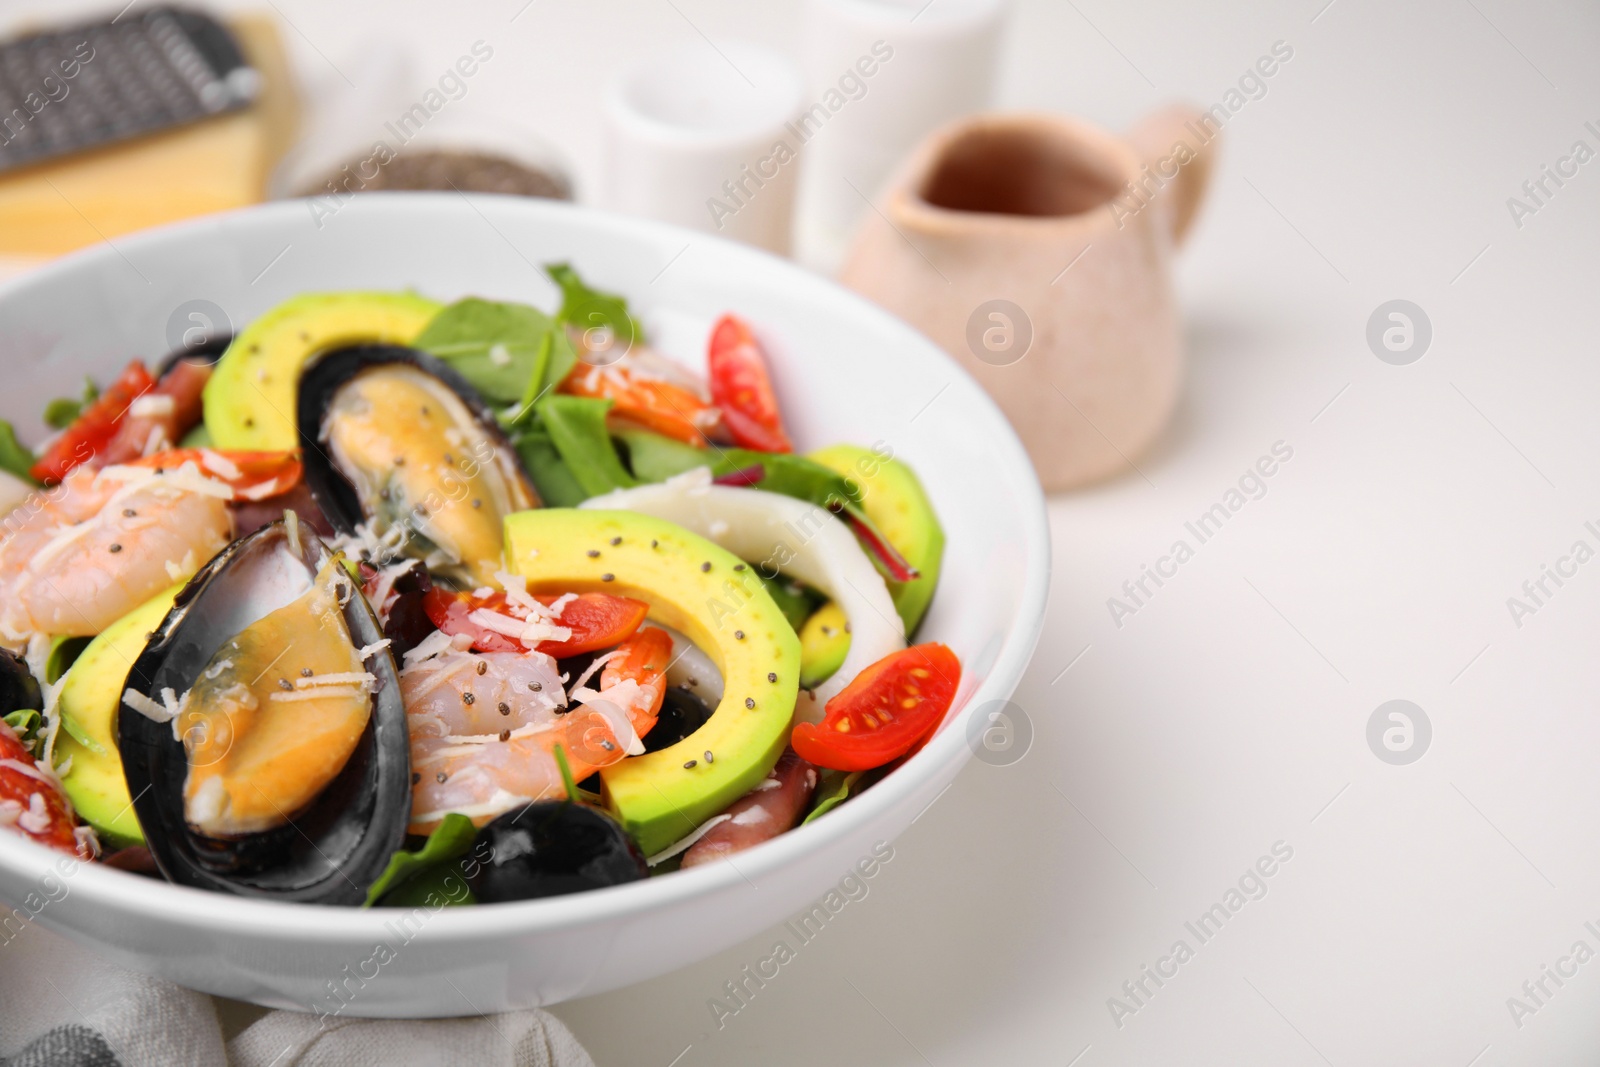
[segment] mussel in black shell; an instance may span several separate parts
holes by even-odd
[[[173,882],[241,895],[326,904],[358,904],[404,840],[411,791],[407,726],[395,665],[369,606],[340,558],[292,513],[224,549],[187,585],[131,669],[118,719],[118,741],[128,786],[146,841],[162,873]]]
[[[501,566],[503,518],[509,513],[538,505],[537,493],[489,408],[460,376],[432,356],[400,346],[370,345],[340,349],[324,355],[303,374],[299,387],[297,421],[305,461],[306,481],[323,514],[343,533],[352,534],[366,522],[373,537],[396,553],[419,559],[434,575],[466,589],[489,584]]]

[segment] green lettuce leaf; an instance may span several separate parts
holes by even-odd
[[[563,300],[556,317],[559,322],[569,325],[587,334],[590,330],[607,330],[613,335],[608,347],[619,352],[626,352],[641,334],[640,328],[629,312],[626,300],[620,296],[595,290],[589,287],[568,263],[546,264],[545,271],[561,289]]]
[[[19,442],[11,423],[0,420],[0,469],[10,473],[30,485],[38,484],[29,472],[35,461],[33,453]]]
[[[606,427],[605,417],[612,404],[612,400],[553,394],[547,396],[536,405],[536,413],[561,458],[587,497],[638,484],[623,465]]]
[[[370,887],[364,907],[370,907],[381,900],[387,905],[400,889],[427,872],[444,867],[446,875],[453,873],[448,866],[471,850],[477,831],[470,818],[454,813],[445,816],[418,852],[399,851],[392,856],[385,871]]]
[[[552,334],[558,331],[549,316],[530,305],[466,298],[442,309],[413,342],[414,346],[446,362],[489,402],[505,406],[524,401],[531,389],[535,395],[545,382]]]

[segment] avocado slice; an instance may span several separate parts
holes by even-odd
[[[799,632],[801,644],[801,687],[812,690],[823,683],[841,667],[848,653],[850,642],[847,615],[836,603],[829,601],[821,606],[806,619]]]
[[[856,445],[838,444],[812,453],[808,458],[845,476],[861,488],[863,510],[886,539],[921,575],[915,580],[903,583],[886,580],[890,595],[904,623],[908,638],[914,633],[932,598],[938,581],[945,538],[935,512],[915,474],[908,465]]]
[[[607,803],[647,855],[664,850],[756,786],[776,762],[786,746],[798,689],[800,649],[796,634],[751,567],[717,545],[669,522],[634,512],[549,508],[515,513],[505,520],[505,540],[510,568],[525,577],[532,592],[605,592],[646,600],[652,619],[681,632],[707,653],[722,673],[725,693],[709,720],[689,737],[666,749],[626,759],[600,771]]]
[[[80,816],[113,848],[143,843],[143,837],[126,784],[116,738],[116,718],[129,669],[172,606],[175,595],[183,586],[181,582],[125,615],[92,640],[67,673],[58,701],[63,731],[57,738],[55,752],[58,763],[70,755],[72,762],[62,780],[63,788]]]
[[[232,341],[203,390],[204,422],[215,448],[245,450],[293,450],[299,445],[295,421],[299,377],[304,366],[324,351],[359,343],[410,344],[440,309],[440,304],[413,293],[341,292],[298,295],[258,317]]]

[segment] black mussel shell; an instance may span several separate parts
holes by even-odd
[[[488,845],[489,857],[470,880],[474,894],[483,903],[516,901],[579,892],[644,879],[650,874],[646,859],[616,819],[600,809],[563,800],[538,802],[499,816],[479,831],[478,843]]]
[[[655,752],[669,747],[690,736],[710,719],[713,709],[691,690],[681,686],[669,686],[665,691],[662,707],[654,725],[642,739],[646,752]]]
[[[408,729],[394,659],[385,648],[367,657],[366,667],[377,679],[372,714],[357,747],[338,776],[305,808],[277,830],[224,840],[202,836],[185,820],[183,790],[188,770],[187,752],[168,724],[159,724],[124,704],[118,714],[118,743],[130,796],[154,862],[168,880],[184,885],[262,899],[357,906],[404,841],[411,800]],[[264,614],[251,586],[283,563],[284,549],[299,544],[298,561],[314,576],[331,556],[328,549],[306,525],[297,522],[294,536],[283,519],[234,542],[191,579],[132,667],[125,685],[152,697],[166,687],[185,693],[219,648]],[[364,597],[353,594],[343,608],[344,621],[357,648],[379,642],[383,636]]]
[[[333,465],[321,439],[324,415],[337,390],[356,375],[370,367],[401,363],[417,368],[449,387],[462,401],[494,445],[498,453],[509,460],[534,506],[539,499],[512,443],[501,428],[493,411],[464,378],[439,360],[423,352],[402,346],[376,344],[345,347],[324,354],[302,373],[298,389],[296,421],[304,462],[304,480],[328,521],[341,533],[351,534],[367,517],[350,480]]]
[[[22,710],[43,710],[43,704],[40,688],[23,658],[7,650],[0,649],[0,717]]]
[[[157,367],[156,376],[158,380],[163,377],[181,362],[209,365],[215,365],[226,351],[234,339],[234,335],[228,332],[206,333],[192,343],[173,351],[163,358]]]

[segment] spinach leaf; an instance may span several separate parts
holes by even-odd
[[[546,264],[545,270],[562,291],[562,304],[556,316],[559,322],[570,325],[583,332],[587,348],[623,353],[629,350],[642,331],[629,313],[626,300],[620,296],[591,289],[567,263]]]
[[[550,349],[550,335],[559,331],[548,315],[530,305],[465,298],[440,310],[413,342],[414,346],[446,362],[490,402],[508,406],[524,399],[531,388],[535,394],[545,381]]]
[[[99,397],[99,388],[91,378],[86,377],[84,389],[79,399],[59,398],[50,401],[46,406],[43,417],[45,422],[54,429],[64,429],[73,423],[84,408],[92,404]]]
[[[533,481],[544,505],[551,507],[573,507],[585,500],[588,496],[558,452],[547,429],[535,418],[515,436],[515,446],[524,467]]]
[[[714,477],[759,465],[764,475],[753,487],[809,501],[825,508],[835,503],[859,504],[861,497],[859,486],[831,469],[795,454],[761,452],[731,447],[697,448],[649,431],[629,429],[618,434],[627,448],[633,473],[643,482],[661,481],[700,466],[709,466]]]
[[[587,496],[599,495],[614,489],[635,486],[637,482],[624,467],[606,428],[605,415],[612,405],[612,400],[555,394],[547,396],[536,405],[536,412],[561,458]]]
[[[392,856],[385,871],[370,887],[364,907],[369,907],[391,895],[405,883],[434,868],[445,867],[468,852],[476,837],[476,829],[470,819],[462,815],[453,813],[446,816],[429,836],[423,847],[417,852],[399,851]]]
[[[804,825],[821,816],[848,799],[853,788],[867,772],[863,771],[848,772],[826,771],[823,782],[818,790],[816,800],[811,810],[800,825]]]
[[[35,456],[17,440],[14,430],[10,423],[0,420],[0,469],[12,474],[28,484],[36,486],[38,482],[28,473],[35,462]]]
[[[644,429],[626,429],[617,434],[626,447],[629,465],[634,475],[642,482],[659,482],[692,469],[713,463],[716,457],[713,452]]]
[[[32,709],[21,709],[3,716],[3,721],[32,752],[36,752],[37,732],[42,720],[40,712]]]

